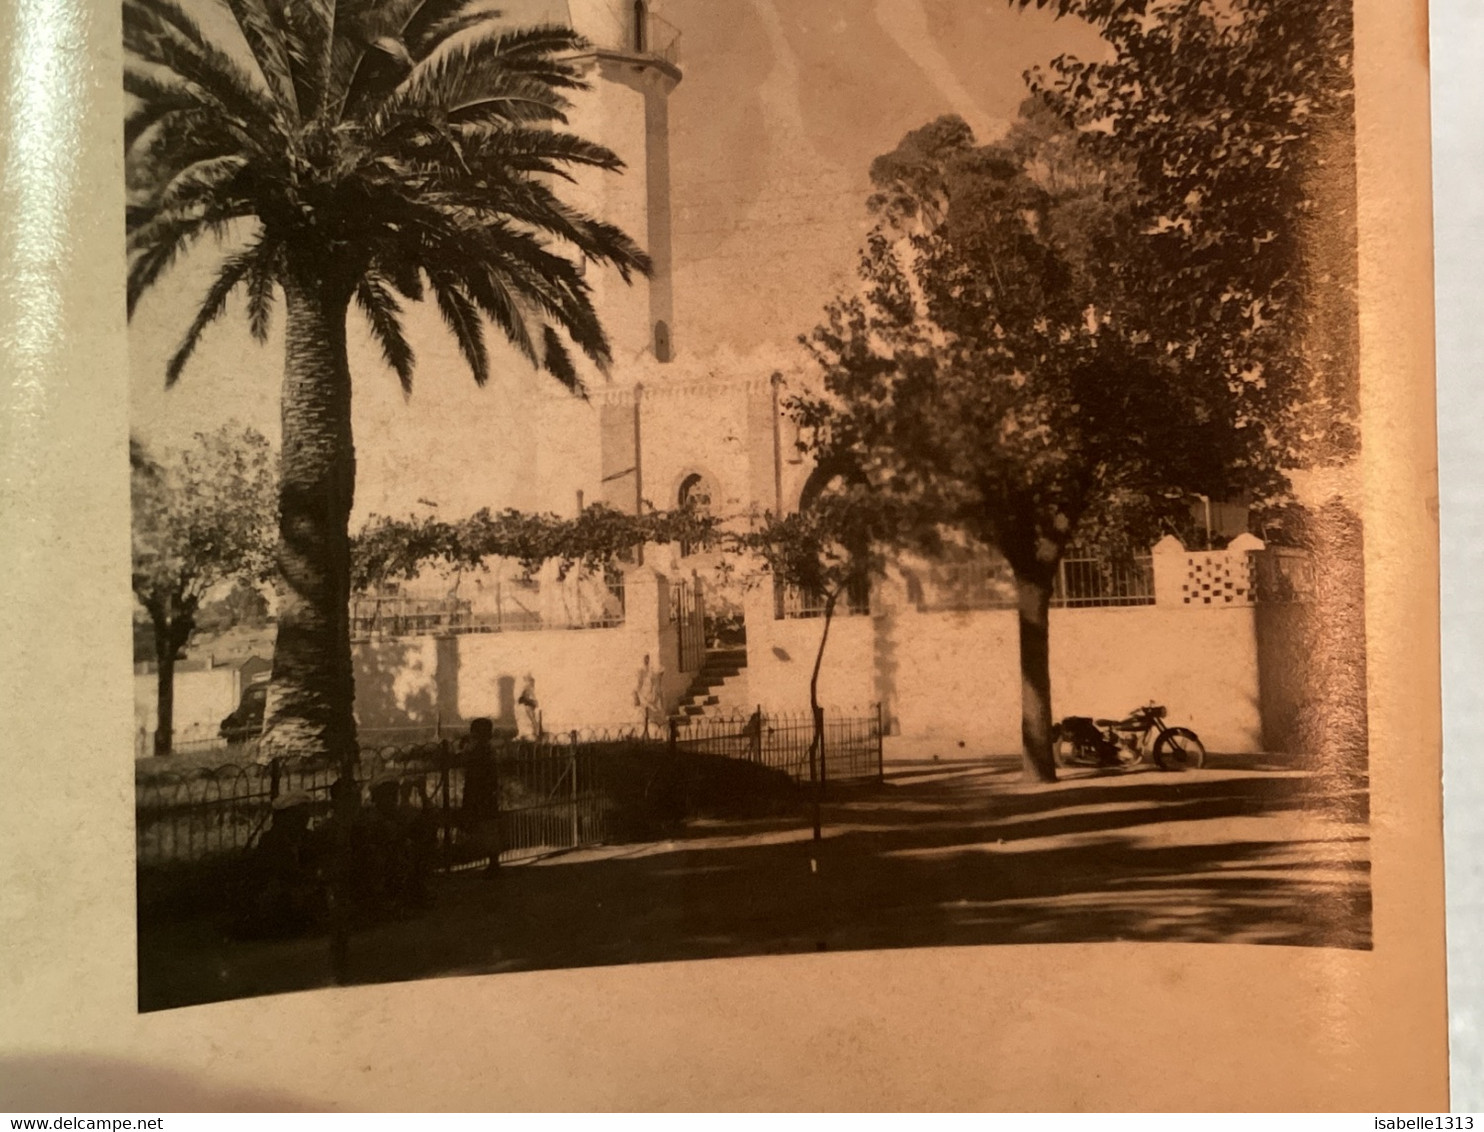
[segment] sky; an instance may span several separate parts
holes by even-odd
[[[682,80],[670,100],[675,275],[674,339],[683,369],[705,371],[707,359],[775,356],[819,322],[826,302],[851,286],[857,251],[867,227],[868,166],[906,133],[945,113],[958,113],[986,139],[1003,129],[1025,96],[1023,72],[1066,51],[1087,58],[1102,54],[1102,43],[1088,27],[1037,11],[1016,12],[1001,0],[665,0],[654,9],[679,30]],[[522,504],[518,467],[506,467],[470,484],[469,460],[524,451],[549,383],[512,358],[479,390],[435,315],[411,312],[407,327],[419,361],[414,394],[406,401],[353,314],[350,329],[358,461],[357,513],[404,513],[432,495],[449,510]],[[208,282],[219,253],[209,248],[188,256],[138,309],[130,329],[131,408],[134,430],[148,444],[169,449],[229,419],[252,425],[277,442],[278,391],[282,369],[281,308],[269,344],[259,347],[248,335],[239,304],[209,331],[176,388],[163,389],[163,368]],[[642,167],[642,155],[619,155]]]

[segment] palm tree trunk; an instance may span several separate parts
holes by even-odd
[[[346,344],[346,319],[350,289],[330,285],[304,270],[285,276],[286,356],[282,393],[282,442],[278,560],[280,595],[270,708],[264,743],[271,753],[306,753],[332,757],[353,778],[356,756],[353,673],[349,637],[350,560],[349,519],[354,493],[355,461],[351,422],[351,386]]]
[[[1019,641],[1022,684],[1022,756],[1024,773],[1028,779],[1047,783],[1056,781],[1056,768],[1052,750],[1049,659],[1049,606],[1052,588],[1051,573],[1038,571],[1031,577],[1016,570],[1015,575],[1019,622]]]

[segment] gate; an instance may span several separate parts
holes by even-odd
[[[575,734],[566,741],[516,742],[506,747],[496,759],[500,788],[499,810],[501,861],[510,861],[596,844],[602,840],[602,808],[594,777],[594,753],[590,746],[579,745]]]
[[[694,718],[682,729],[672,720],[670,742],[673,749],[749,761],[786,773],[797,782],[808,782],[818,773],[827,781],[881,780],[883,773],[883,723],[879,704],[859,715],[824,712],[823,758],[811,767],[810,755],[816,727],[811,712],[783,713],[765,712],[760,706],[752,714],[716,719]]]
[[[679,650],[679,670],[688,673],[698,671],[704,663],[706,650],[703,587],[698,578],[690,582],[677,582],[671,588],[671,622],[677,631]]]

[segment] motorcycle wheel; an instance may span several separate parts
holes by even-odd
[[[1198,769],[1204,765],[1205,748],[1193,731],[1185,728],[1171,728],[1158,738],[1153,750],[1153,760],[1161,770],[1175,770]]]
[[[1059,728],[1053,730],[1052,739],[1052,751],[1055,763],[1059,767],[1069,767],[1077,764],[1080,753],[1079,746],[1074,739]]]

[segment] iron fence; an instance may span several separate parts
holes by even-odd
[[[812,781],[810,751],[816,730],[811,713],[771,713],[759,708],[751,714],[712,719],[696,717],[683,727],[672,720],[670,741],[677,749],[749,761],[786,773],[797,782]],[[826,781],[856,781],[882,777],[883,770],[882,724],[879,705],[866,712],[853,714],[823,712],[823,760],[815,763]]]
[[[802,619],[823,617],[827,601],[824,594],[775,581],[775,619]],[[870,614],[870,579],[863,579],[848,586],[835,605],[835,616],[865,616]]]
[[[1065,558],[1060,562],[1052,593],[1051,604],[1053,608],[1065,608],[1152,605],[1155,599],[1152,556],[1144,555],[1128,560],[1107,559],[1091,557]]]
[[[264,763],[244,762],[150,774],[136,779],[136,855],[140,867],[195,861],[249,849],[267,826],[275,798],[291,793],[306,794],[314,825],[330,818],[332,787],[341,774],[337,763],[325,758],[283,757]],[[597,786],[596,763],[605,735],[570,733],[565,738],[495,743],[500,860],[516,860],[602,842],[605,810]],[[399,805],[434,811],[442,860],[449,868],[477,860],[477,840],[463,814],[466,751],[461,745],[445,740],[435,743],[362,749],[355,776],[361,786],[390,777],[399,784]]]
[[[351,634],[355,638],[422,636],[617,627],[625,623],[626,595],[623,575],[615,573],[574,576],[544,597],[537,583],[496,583],[483,607],[476,610],[468,600],[358,596],[351,602]]]
[[[1085,608],[1151,605],[1155,603],[1154,578],[1152,556],[1146,555],[1127,560],[1086,557],[1066,557],[1059,563],[1050,600],[1051,608]],[[1018,603],[1015,581],[1009,564],[998,557],[932,564],[915,592],[919,611],[962,611],[1014,609]]]
[[[142,769],[136,776],[136,852],[139,868],[194,862],[247,851],[267,828],[275,799],[292,792],[305,795],[314,827],[329,821],[340,767],[332,758],[290,755],[269,760]],[[643,740],[630,729],[573,731],[536,740],[505,740],[494,743],[499,859],[504,863],[602,843],[607,833],[610,802],[603,789],[604,760],[624,753],[665,751],[664,740]],[[354,778],[360,789],[389,778],[399,785],[399,806],[432,813],[440,859],[446,869],[475,865],[487,859],[487,848],[466,819],[464,803],[467,749],[462,742],[442,741],[361,748]],[[672,726],[668,750],[723,756],[776,769],[801,782],[811,780],[810,752],[814,731],[810,713],[767,713],[760,709],[747,717],[694,721],[682,730]],[[882,770],[881,720],[877,711],[857,715],[825,713],[822,771],[827,782],[879,778]]]
[[[683,672],[693,672],[700,669],[705,659],[706,643],[705,607],[702,588],[699,582],[694,583],[681,582],[671,587],[670,622],[675,625],[678,640],[679,670]]]

